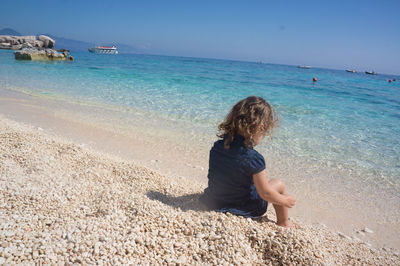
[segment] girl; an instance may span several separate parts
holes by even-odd
[[[229,113],[224,121],[218,127],[220,133],[218,137],[223,138],[215,142],[210,152],[208,179],[208,185],[201,199],[208,207],[217,211],[228,212],[246,217],[257,218],[266,212],[268,202],[272,203],[276,212],[278,226],[288,227],[292,226],[288,218],[288,209],[294,206],[295,200],[292,196],[287,195],[284,183],[278,179],[267,180],[265,169],[265,162],[263,156],[252,148],[258,145],[266,135],[270,135],[272,130],[276,125],[277,119],[272,106],[261,97],[251,96],[238,102]]]

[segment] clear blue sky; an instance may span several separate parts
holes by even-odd
[[[50,33],[57,36],[97,43],[126,43],[138,48],[144,53],[243,60],[296,65],[300,64],[338,69],[353,68],[360,70],[374,70],[380,73],[400,74],[400,0],[352,1],[348,0],[316,1],[253,1],[195,0],[177,1],[173,0],[113,1],[43,0],[39,1],[21,0],[16,1],[1,0],[0,28],[10,27],[24,34]]]

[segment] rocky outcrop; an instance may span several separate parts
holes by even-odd
[[[49,48],[53,48],[55,44],[55,41],[51,38],[47,36],[43,35],[40,35],[38,38],[38,40],[43,42],[44,46],[45,47]]]
[[[71,61],[75,59],[71,56],[70,57],[67,51],[60,53],[57,50],[53,49],[46,49],[34,48],[26,47],[28,48],[24,48],[19,51],[14,51],[15,59],[20,60],[37,60],[41,61],[56,60],[69,60]]]
[[[53,48],[55,45],[55,41],[51,38],[47,36],[43,35],[40,35],[37,40],[36,36],[18,36],[4,35],[0,35],[0,49],[7,49],[18,50],[27,47],[48,48]]]
[[[20,60],[74,60],[73,56],[69,56],[69,50],[62,49],[61,53],[54,49],[55,44],[55,40],[45,35],[41,35],[37,38],[34,36],[20,36],[0,35],[0,49],[5,49],[20,50],[15,52],[15,59]]]

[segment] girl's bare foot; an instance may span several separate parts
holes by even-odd
[[[281,222],[277,222],[277,225],[280,226],[287,228],[294,228],[294,226],[292,222],[288,219],[288,220]]]

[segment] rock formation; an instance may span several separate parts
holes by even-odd
[[[15,52],[15,59],[20,60],[74,60],[73,56],[69,56],[69,50],[63,49],[61,53],[54,49],[55,44],[55,40],[45,35],[41,35],[37,38],[34,36],[22,36],[0,35],[0,49],[20,50]]]
[[[18,36],[4,35],[0,35],[0,49],[6,49],[19,50],[25,47],[49,48],[53,48],[55,44],[55,41],[49,37],[44,35],[40,35],[37,39],[36,36]]]
[[[30,48],[23,48],[22,50],[16,51],[14,52],[15,58],[15,59],[20,60],[45,60],[43,61],[52,60],[70,60],[70,61],[74,60],[74,58],[68,54],[67,50],[61,53],[54,49],[50,49]]]
[[[45,47],[49,48],[53,48],[55,44],[55,41],[49,37],[44,35],[40,35],[38,38],[38,40],[43,42],[44,46]]]

